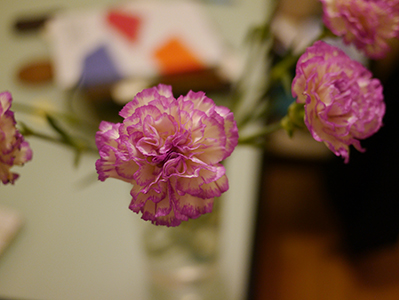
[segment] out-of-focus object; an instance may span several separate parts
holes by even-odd
[[[49,19],[51,15],[49,14],[45,14],[41,15],[24,17],[21,17],[17,19],[14,25],[14,29],[18,32],[23,33],[27,33],[36,32],[44,27],[45,23]]]
[[[280,0],[278,3],[278,9],[274,17],[272,25],[272,30],[281,44],[282,50],[285,51],[290,47],[296,53],[300,53],[304,51],[306,47],[320,35],[322,28],[322,24],[318,15],[319,11],[321,11],[321,5],[318,0],[306,0],[302,1],[290,0]]]
[[[300,1],[292,0],[280,0],[278,9],[279,13],[284,15],[292,20],[301,21],[305,20],[307,18],[320,14],[321,10],[321,6],[320,1],[316,0],[304,0]]]
[[[47,60],[39,60],[27,64],[22,67],[18,73],[18,79],[24,83],[33,84],[39,84],[46,83],[52,80],[53,76],[53,70],[51,62]]]
[[[128,78],[150,79],[185,73],[192,73],[218,68],[226,54],[226,47],[206,18],[199,3],[182,1],[175,2],[145,1],[136,1],[107,9],[67,12],[57,14],[48,22],[47,31],[52,51],[55,81],[60,87],[67,89],[76,86],[89,87],[113,83]]]
[[[10,208],[6,207],[0,206],[0,256],[5,249],[16,235],[18,231],[21,227],[23,223],[21,215],[16,211]]]
[[[232,4],[231,2],[233,1],[229,0],[202,0],[202,2],[207,3],[222,4]]]

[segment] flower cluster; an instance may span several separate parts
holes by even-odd
[[[202,92],[190,92],[186,95],[174,98],[171,87],[161,84],[138,93],[119,113],[124,120],[120,123],[102,122],[96,135],[96,144],[100,157],[95,164],[101,182],[112,177],[132,184],[130,209],[156,225],[177,226],[182,222],[212,211],[214,198],[219,196],[228,189],[228,182],[222,162],[232,153],[237,144],[266,145],[266,135],[283,126],[290,135],[296,127],[306,125],[314,139],[324,143],[336,155],[344,158],[345,163],[349,162],[349,154],[351,146],[360,151],[364,151],[359,141],[369,137],[380,129],[385,112],[382,84],[362,64],[349,58],[343,51],[322,41],[316,41],[299,57],[291,53],[280,60],[271,59],[266,63],[265,56],[275,49],[270,45],[276,40],[270,30],[270,23],[266,22],[262,28],[257,28],[249,38],[256,42],[254,51],[249,56],[253,61],[248,64],[249,72],[243,72],[250,78],[257,77],[259,62],[265,62],[268,82],[260,85],[255,92],[244,93],[239,83],[251,81],[246,78],[237,83],[237,88],[231,102],[232,111],[242,109],[236,118],[243,136],[238,137],[238,128],[232,112],[226,107],[218,106]],[[345,42],[353,44],[371,59],[383,58],[389,50],[389,39],[399,38],[399,0],[321,0],[323,7],[323,19],[326,27]],[[3,92],[0,96],[0,178],[4,184],[15,181],[18,175],[10,172],[12,166],[22,164],[31,159],[32,152],[15,125],[14,114],[10,111],[11,95]],[[268,110],[272,105],[265,104],[274,94],[277,85],[287,87],[289,93],[291,71],[296,64],[296,72],[291,85],[291,93],[296,99],[283,119],[271,124],[265,119],[272,114]],[[76,148],[77,153],[90,149],[68,135],[50,115],[46,115],[48,123],[60,135],[56,141]],[[265,127],[251,126],[246,132],[244,127],[263,117]],[[52,140],[50,137],[28,130],[29,134]],[[319,38],[325,37],[326,29]],[[254,84],[247,87],[252,88],[258,85]]]
[[[231,154],[237,144],[238,132],[232,113],[226,108],[218,106],[202,92],[190,92],[186,95],[175,99],[170,86],[160,84],[156,87],[144,90],[136,95],[132,101],[125,105],[120,114],[124,119],[122,123],[115,124],[103,121],[96,136],[96,142],[101,158],[95,163],[100,181],[109,178],[117,178],[132,184],[130,209],[137,213],[141,211],[143,219],[158,225],[177,226],[184,220],[197,217],[212,210],[214,196],[219,196],[229,188],[224,166],[219,163]]]
[[[292,93],[299,103],[304,104],[305,114],[305,123],[315,140],[324,142],[333,153],[344,158],[345,162],[349,162],[349,146],[353,145],[358,151],[364,151],[360,145],[359,139],[363,139],[372,135],[381,127],[385,109],[382,92],[382,85],[378,79],[373,79],[371,72],[358,62],[350,59],[344,52],[337,48],[318,40],[299,58],[296,69],[296,75],[292,84]]]
[[[399,37],[399,0],[321,0],[323,7],[323,20],[325,24],[335,35],[343,37],[344,42],[348,44],[352,43],[359,49],[363,51],[369,58],[378,59],[384,57],[389,50],[388,40],[395,37]]]
[[[26,142],[20,132],[16,128],[16,122],[14,117],[14,113],[10,109],[12,102],[12,98],[10,92],[0,93],[0,179],[3,184],[14,183],[19,176],[19,175],[10,171],[11,167],[15,165],[21,166],[32,158],[32,152],[29,146],[28,142]]]

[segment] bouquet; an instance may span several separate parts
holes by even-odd
[[[170,86],[162,84],[140,91],[120,112],[121,122],[102,121],[96,134],[85,138],[72,134],[57,121],[60,116],[45,112],[44,117],[56,136],[50,136],[33,129],[26,124],[16,122],[12,108],[11,92],[0,93],[0,177],[3,184],[14,184],[19,176],[13,170],[15,166],[20,166],[32,159],[32,150],[25,139],[32,136],[63,144],[74,149],[78,161],[80,154],[89,151],[95,151],[100,155],[95,165],[99,180],[103,181],[111,177],[132,184],[130,209],[156,225],[177,226],[186,221],[211,212],[215,198],[228,190],[228,180],[222,161],[231,155],[237,145],[250,145],[264,148],[269,134],[277,130],[285,130],[291,137],[298,128],[306,128],[315,140],[324,144],[334,154],[343,158],[344,163],[349,163],[351,149],[364,152],[361,141],[375,134],[382,127],[385,108],[382,85],[364,65],[348,56],[344,51],[324,41],[327,36],[341,38],[345,44],[351,44],[370,59],[380,59],[388,55],[390,40],[399,38],[399,0],[322,0],[324,27],[320,35],[300,54],[288,48],[282,55],[276,56],[276,39],[271,29],[273,17],[247,35],[250,52],[247,66],[225,105],[218,105],[202,91],[191,91],[184,95],[175,97]],[[285,115],[277,119],[272,113],[273,103],[279,99],[274,96],[277,88],[282,88],[294,98]],[[83,126],[83,121],[68,115],[70,123],[75,127]],[[256,83],[251,80],[255,75]]]

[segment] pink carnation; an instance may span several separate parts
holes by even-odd
[[[129,208],[136,213],[141,212],[143,220],[148,220],[157,225],[176,226],[190,218],[195,218],[212,211],[214,197],[219,196],[229,188],[224,166],[219,163],[231,154],[238,142],[238,131],[232,114],[227,108],[218,106],[202,92],[191,92],[175,100],[170,86],[161,85],[145,90],[135,96],[133,100],[124,106],[120,113],[124,120],[116,124],[103,121],[96,136],[96,141],[100,156],[95,165],[101,181],[109,177],[119,179],[133,184],[131,191],[132,200]]]
[[[384,57],[390,49],[386,40],[399,36],[399,0],[320,0],[323,4],[323,20],[326,26],[337,36],[342,36],[346,44],[353,43],[358,49],[363,51],[369,58],[378,59]]]
[[[296,68],[296,75],[292,84],[292,95],[297,98],[297,103],[304,103],[305,115],[305,123],[315,140],[324,142],[333,153],[344,158],[346,163],[349,161],[349,146],[353,145],[358,151],[363,151],[359,139],[367,138],[376,132],[382,125],[382,121],[385,111],[385,105],[383,101],[382,86],[378,79],[373,79],[371,72],[358,62],[351,60],[344,52],[337,48],[318,40],[299,58]]]
[[[4,184],[11,183],[13,184],[19,175],[10,171],[11,167],[15,165],[21,166],[32,158],[32,152],[28,143],[24,139],[20,132],[16,128],[16,122],[14,117],[14,113],[10,110],[12,99],[10,92],[0,93],[0,179]]]

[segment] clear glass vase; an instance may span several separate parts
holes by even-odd
[[[151,299],[162,300],[201,300],[224,299],[224,286],[221,281],[218,262],[219,254],[219,231],[220,199],[216,199],[212,213],[204,215],[196,219],[184,222],[178,227],[150,226],[144,231],[144,241],[145,251],[148,261],[150,280],[150,293]]]

